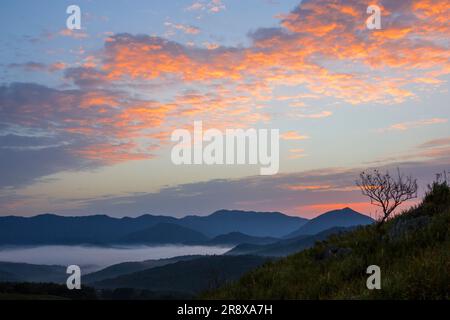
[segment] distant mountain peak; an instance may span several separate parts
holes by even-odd
[[[360,213],[348,207],[344,207],[346,208],[338,209],[326,212],[312,219],[302,226],[297,230],[285,236],[285,238],[289,238],[296,237],[302,235],[311,235],[316,234],[322,231],[335,227],[350,227],[370,224],[374,222],[374,220],[368,216]]]
[[[322,214],[325,214],[333,212],[351,212],[360,213],[356,211],[350,207],[343,207],[345,208],[336,209],[328,211]]]

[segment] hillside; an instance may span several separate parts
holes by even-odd
[[[374,221],[373,219],[367,216],[357,212],[348,207],[339,210],[335,210],[324,213],[315,218],[310,220],[302,226],[297,230],[285,236],[285,238],[292,238],[297,237],[303,235],[313,235],[331,228],[336,227],[351,227],[355,226],[372,224]]]
[[[273,243],[279,241],[279,238],[267,237],[259,237],[251,236],[238,232],[232,232],[217,236],[207,242],[208,245],[227,245],[250,244],[268,244]]]
[[[273,257],[281,257],[301,251],[314,245],[316,241],[324,240],[330,236],[330,235],[351,230],[351,228],[336,227],[317,233],[319,234],[308,236],[299,236],[295,238],[278,241],[274,243],[263,245],[244,243],[237,246],[224,254],[228,255],[239,255],[246,254]]]
[[[48,282],[63,283],[67,280],[66,267],[62,266],[52,265],[39,265],[23,263],[4,262],[0,262],[0,282]]]
[[[237,279],[245,273],[253,269],[267,261],[267,258],[252,256],[209,256],[185,261],[181,261],[171,264],[128,274],[114,278],[104,280],[89,284],[95,287],[105,289],[123,288],[144,289],[153,291],[168,292],[176,292],[186,295],[195,295],[205,290],[215,288],[229,281]]]
[[[112,265],[98,271],[83,276],[83,282],[90,283],[112,278],[140,271],[163,266],[181,261],[189,260],[201,257],[202,256],[191,255],[193,256],[180,256],[171,258],[154,260],[149,260],[138,262],[125,262],[117,264]]]
[[[202,297],[213,299],[450,299],[450,189],[446,183],[434,183],[420,204],[390,220],[378,230],[375,225],[363,227],[347,233],[331,237],[309,249],[265,265],[243,276],[238,282],[225,286],[218,290],[207,293]],[[381,290],[368,290],[366,286],[367,275],[366,270],[368,266],[375,264],[381,268]]]

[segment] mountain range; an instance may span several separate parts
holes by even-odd
[[[126,290],[132,290],[130,294],[142,295],[144,291],[153,298],[168,296],[178,298],[195,297],[198,293],[216,288],[240,277],[245,273],[265,263],[311,247],[318,241],[327,239],[330,235],[349,231],[357,226],[374,222],[371,218],[362,215],[348,208],[325,213],[309,221],[303,218],[297,218],[274,212],[270,213],[221,210],[205,217],[189,216],[179,219],[171,217],[146,215],[135,218],[113,218],[102,215],[79,217],[68,217],[46,214],[29,218],[13,217],[0,217],[0,243],[9,245],[40,244],[138,244],[155,245],[172,243],[183,244],[195,244],[234,247],[223,256],[203,256],[197,255],[133,262],[123,262],[83,276],[83,283],[109,294],[122,296]],[[0,262],[0,282],[42,282],[63,283],[67,277],[64,266],[49,266],[20,263]]]
[[[227,210],[219,210],[208,216],[203,217],[197,216],[187,216],[179,220],[180,225],[199,231],[207,236],[212,237],[232,232],[240,232],[251,236],[262,237],[281,237],[290,232],[294,231],[306,223],[308,220],[304,218],[290,216],[277,212],[259,212],[249,211]]]
[[[0,245],[28,245],[61,244],[67,245],[86,244],[106,245],[113,244],[145,244],[149,245],[168,244],[229,245],[235,245],[243,243],[265,245],[276,242],[282,238],[294,238],[301,235],[311,235],[335,227],[346,227],[371,223],[373,220],[346,207],[345,209],[329,212],[311,220],[303,218],[290,216],[277,212],[261,212],[229,210],[221,210],[207,216],[187,216],[183,218],[176,218],[168,216],[145,215],[135,218],[126,217],[122,218],[114,218],[104,215],[68,217],[51,214],[45,214],[32,217],[20,217],[14,216],[0,217]]]
[[[214,237],[232,232],[239,232],[250,236],[261,237],[280,237],[297,229],[307,221],[305,218],[287,216],[281,213],[271,212],[253,212],[221,210],[207,216],[188,216],[179,219],[168,216],[145,215],[135,218],[126,217],[122,218],[115,218],[104,215],[69,217],[60,216],[52,214],[45,214],[32,217],[20,217],[14,216],[0,217],[0,245],[84,244],[151,243],[200,243],[205,242]]]

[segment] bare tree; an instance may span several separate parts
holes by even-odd
[[[379,227],[384,223],[399,205],[406,201],[417,197],[417,191],[418,189],[417,180],[410,176],[405,177],[405,176],[401,174],[399,169],[397,169],[397,177],[392,177],[387,170],[386,173],[380,173],[377,169],[366,172],[364,171],[360,174],[360,178],[356,183],[361,190],[362,194],[370,198],[371,204],[381,207],[383,212],[383,216],[379,223]]]

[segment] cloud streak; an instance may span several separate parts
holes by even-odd
[[[310,138],[306,135],[302,135],[297,132],[292,130],[293,131],[288,131],[282,134],[281,137],[282,139],[287,140],[305,140]]]
[[[443,124],[448,122],[448,119],[442,118],[433,118],[429,119],[426,119],[415,121],[404,122],[398,123],[392,125],[387,128],[381,129],[379,129],[379,132],[396,131],[406,131],[408,130],[422,127],[427,126],[439,124]]]
[[[364,168],[324,168],[326,169],[308,171],[299,173],[281,174],[269,177],[257,176],[238,179],[224,179],[186,184],[164,188],[154,193],[143,193],[120,196],[110,196],[100,199],[91,199],[77,200],[65,199],[65,203],[75,202],[78,209],[60,211],[64,214],[81,214],[104,213],[119,216],[141,215],[145,213],[162,214],[169,214],[177,216],[183,216],[189,214],[206,215],[222,208],[233,209],[273,211],[279,211],[294,215],[298,215],[311,218],[326,211],[349,206],[373,217],[377,216],[376,208],[370,206],[370,202],[362,196],[355,183],[359,173]],[[443,163],[432,160],[431,161],[394,163],[381,168],[394,171],[398,165],[405,174],[412,174],[418,178],[422,193],[425,189],[426,185],[434,179],[436,173],[448,169],[448,161]]]
[[[182,31],[183,33],[188,34],[195,35],[200,33],[200,29],[197,27],[190,25],[180,24],[169,22],[165,22],[165,26],[169,28],[169,29]]]

